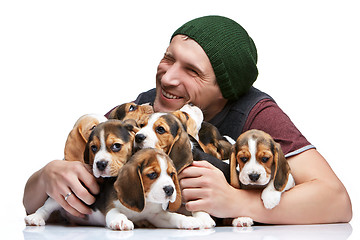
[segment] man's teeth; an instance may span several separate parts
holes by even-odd
[[[173,99],[180,99],[180,97],[175,96],[166,92],[163,90],[162,89],[162,93],[166,98]]]

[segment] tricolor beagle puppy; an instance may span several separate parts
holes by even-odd
[[[138,130],[132,121],[123,121],[112,119],[100,124],[93,130],[85,147],[84,156],[84,162],[92,166],[93,174],[96,178],[101,177],[117,176],[119,170],[127,161],[131,156],[133,152],[133,143],[135,134]]]
[[[110,112],[109,117],[109,119],[116,119],[124,121],[124,120],[131,119],[135,120],[135,121],[139,127],[143,127],[145,119],[151,114],[154,113],[153,108],[153,107],[148,104],[138,105],[134,103],[125,103],[118,106]]]
[[[228,140],[228,139],[222,136],[217,128],[213,125],[209,123],[204,121],[201,126],[201,128],[199,132],[199,143],[204,152],[208,153],[221,160],[226,160],[230,159],[232,145]]]
[[[193,137],[198,141],[199,141],[199,132],[202,125],[203,119],[203,114],[200,108],[199,108],[194,105],[190,104],[185,104],[180,110],[172,112],[173,116],[174,115],[180,120],[184,127],[187,133]]]
[[[238,188],[264,188],[264,189],[261,195],[265,208],[271,209],[278,205],[281,199],[281,195],[284,191],[288,190],[294,186],[295,182],[291,174],[289,165],[281,149],[280,144],[276,143],[269,134],[259,130],[249,130],[239,136],[233,148],[230,160],[230,177],[232,186]],[[251,218],[245,217],[241,217],[234,219],[233,226],[251,226],[253,223]],[[237,166],[239,166],[239,175],[237,172]]]
[[[172,212],[166,210],[175,211],[181,206],[181,194],[177,177],[177,173],[172,161],[166,154],[159,150],[149,148],[141,150],[134,154],[131,158],[119,171],[118,177],[114,184],[115,191],[105,191],[106,203],[100,210],[104,213],[107,227],[114,230],[131,230],[137,222],[146,220],[156,227],[166,228],[196,229],[200,228],[200,224],[196,218]]]
[[[190,104],[186,104],[179,110],[171,113],[178,117],[183,124],[188,134],[195,138],[198,142],[201,148],[204,152],[213,156],[221,160],[228,160],[230,157],[232,144],[224,137],[223,137],[215,126],[207,122],[203,121],[203,114],[200,108]]]
[[[168,113],[154,113],[149,118],[146,126],[139,130],[135,136],[134,149],[154,148],[159,149],[166,153],[173,161],[176,169],[178,173],[191,164],[193,160],[193,143],[190,141],[189,136],[182,123],[174,114]],[[210,216],[210,215],[204,212],[194,212],[193,216],[200,220],[201,224],[201,228],[210,228],[215,226],[215,222]]]
[[[118,120],[110,120],[101,123],[94,128],[90,135],[88,142],[86,143],[85,150],[83,153],[84,162],[93,167],[93,173],[95,177],[116,177],[119,170],[132,155],[133,140],[137,128],[133,126],[132,122],[129,123]],[[50,217],[51,213],[57,210],[61,210],[64,217],[70,218],[75,222],[85,224],[98,225],[99,223],[94,214],[89,215],[89,220],[84,222],[84,221],[78,218],[74,218],[65,213],[65,212],[57,202],[51,198],[48,198],[42,207],[40,207],[35,213],[25,217],[25,221],[27,225],[45,225],[46,221]]]
[[[83,154],[85,149],[86,144],[92,131],[99,123],[107,121],[106,117],[101,115],[91,114],[87,114],[80,117],[76,122],[72,129],[68,135],[65,145],[64,152],[64,156],[65,160],[70,161],[77,161],[84,162]]]

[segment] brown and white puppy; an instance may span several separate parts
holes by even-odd
[[[233,148],[230,161],[230,171],[231,185],[237,188],[264,188],[264,189],[261,195],[265,208],[271,209],[278,205],[281,199],[281,195],[284,191],[288,190],[294,186],[295,182],[291,174],[289,165],[281,149],[280,144],[276,143],[269,134],[259,130],[249,130],[239,136]],[[234,219],[233,224],[235,226],[251,226],[253,223],[251,218],[245,217],[241,217]],[[236,170],[237,166],[239,166],[239,175]]]
[[[177,117],[180,120],[184,127],[187,133],[193,137],[198,141],[199,141],[199,133],[203,120],[203,114],[200,108],[199,108],[194,105],[190,104],[186,104],[179,110],[172,112],[171,113]]]
[[[119,170],[127,161],[131,156],[133,152],[133,143],[135,134],[139,129],[134,125],[132,121],[123,121],[112,119],[98,125],[92,132],[86,145],[84,153],[84,162],[92,166],[93,174],[96,178],[103,177],[116,176]]]
[[[193,146],[185,129],[182,123],[176,116],[170,113],[154,113],[149,118],[146,126],[139,130],[135,136],[134,149],[154,148],[159,149],[166,153],[173,161],[176,169],[178,173],[191,164],[193,160]],[[210,216],[210,215],[204,212],[193,212],[193,216],[197,218],[202,223],[201,228],[211,228],[215,226],[215,222]]]
[[[136,122],[139,127],[143,127],[145,119],[151,114],[154,113],[153,107],[148,104],[138,105],[134,103],[130,102],[132,103],[125,103],[118,106],[110,112],[109,117],[109,119],[116,119],[124,121],[128,119],[132,119]]]
[[[132,122],[123,122],[119,120],[108,120],[108,121],[101,123],[94,128],[85,147],[85,151],[83,152],[83,156],[85,164],[90,164],[93,168],[93,173],[95,177],[116,177],[119,170],[128,160],[131,156],[134,137],[137,128],[133,126]],[[68,215],[54,199],[48,198],[42,207],[41,207],[34,213],[25,217],[25,221],[27,225],[31,225],[40,226],[44,225],[52,213],[57,210],[61,211],[62,215],[69,219],[69,218],[76,223],[95,225],[102,225],[101,217],[99,218],[97,213],[95,213],[88,215],[88,220],[85,221]]]
[[[203,121],[203,114],[200,108],[190,104],[186,104],[179,110],[171,113],[179,118],[188,134],[195,138],[204,152],[213,156],[221,160],[229,160],[230,157],[232,144],[226,138],[222,136],[217,128],[213,125],[207,122]]]
[[[171,228],[194,229],[200,228],[200,224],[195,218],[172,212],[167,211],[168,207],[170,211],[175,211],[181,206],[181,194],[177,177],[177,173],[172,161],[168,156],[160,150],[148,148],[141,150],[134,154],[128,162],[120,170],[114,186],[115,191],[109,191],[106,207],[99,209],[104,213],[107,227],[114,230],[130,230],[134,228],[134,223],[141,222],[145,220],[149,222],[156,227],[165,228]]]
[[[221,160],[226,160],[230,159],[232,144],[226,138],[222,136],[217,128],[213,125],[207,122],[203,122],[201,126],[201,128],[199,132],[199,143],[204,152],[208,153]]]
[[[106,117],[101,115],[93,114],[87,114],[80,117],[76,122],[72,129],[68,135],[65,145],[64,152],[64,156],[65,160],[70,161],[77,161],[84,162],[83,154],[85,149],[86,144],[90,135],[92,131],[99,123],[107,121]]]

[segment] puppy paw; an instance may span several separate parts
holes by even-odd
[[[108,227],[113,230],[118,230],[123,231],[128,230],[132,230],[134,229],[134,225],[133,222],[127,219],[119,219],[111,221],[108,225]]]
[[[178,229],[183,229],[190,230],[199,229],[201,228],[201,224],[196,218],[188,216],[190,217],[188,217],[183,218],[179,223]]]
[[[215,221],[214,221],[208,213],[202,212],[194,212],[193,215],[201,224],[201,228],[204,229],[209,229],[215,227],[216,225]]]
[[[29,215],[25,217],[25,221],[26,225],[33,226],[44,226],[45,224],[45,220],[38,214],[34,213],[34,214]]]
[[[239,218],[235,218],[232,222],[232,225],[235,227],[251,227],[253,224],[253,220],[251,218],[247,217],[237,217]]]
[[[271,209],[278,205],[280,201],[281,197],[281,192],[274,190],[265,191],[268,189],[265,189],[262,193],[261,197],[263,201],[264,206],[268,209]]]

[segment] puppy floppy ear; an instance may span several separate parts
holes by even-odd
[[[140,129],[139,128],[136,121],[133,119],[128,119],[124,121],[125,126],[124,124],[124,126],[127,130],[136,134]]]
[[[172,160],[178,173],[182,171],[183,169],[191,164],[193,160],[193,158],[191,146],[188,135],[187,133],[179,128],[179,132],[175,138],[169,150],[168,154],[169,156]]]
[[[85,149],[83,153],[83,162],[86,164],[90,164],[90,149],[89,145],[90,141],[88,141],[85,146]],[[93,138],[92,137],[92,136],[91,134],[89,139]]]
[[[230,184],[234,187],[240,189],[240,186],[239,175],[236,169],[237,165],[238,165],[236,157],[237,152],[236,149],[235,145],[233,145],[231,149],[230,164]]]
[[[64,152],[64,156],[65,160],[72,161],[78,161],[83,162],[82,154],[86,144],[87,140],[83,135],[82,132],[81,126],[80,126],[76,124],[70,132],[67,138],[65,145]]]
[[[114,184],[114,187],[118,198],[123,205],[128,208],[134,211],[139,212],[143,211],[145,204],[145,199],[144,192],[143,183],[141,175],[141,167],[135,162],[131,162],[124,165],[119,171],[117,179]]]
[[[232,147],[231,143],[226,140],[221,139],[221,140],[218,141],[218,152],[220,153],[222,160],[225,160],[230,158],[232,151]]]
[[[176,198],[174,202],[169,202],[168,210],[172,212],[176,212],[180,207],[182,202],[181,191],[178,178],[176,172],[175,174],[172,178],[175,186],[176,194]]]
[[[274,186],[277,191],[283,191],[288,181],[288,179],[290,171],[290,167],[282,151],[280,144],[274,142],[275,149],[273,150],[275,151],[274,158],[275,165],[274,174]]]

